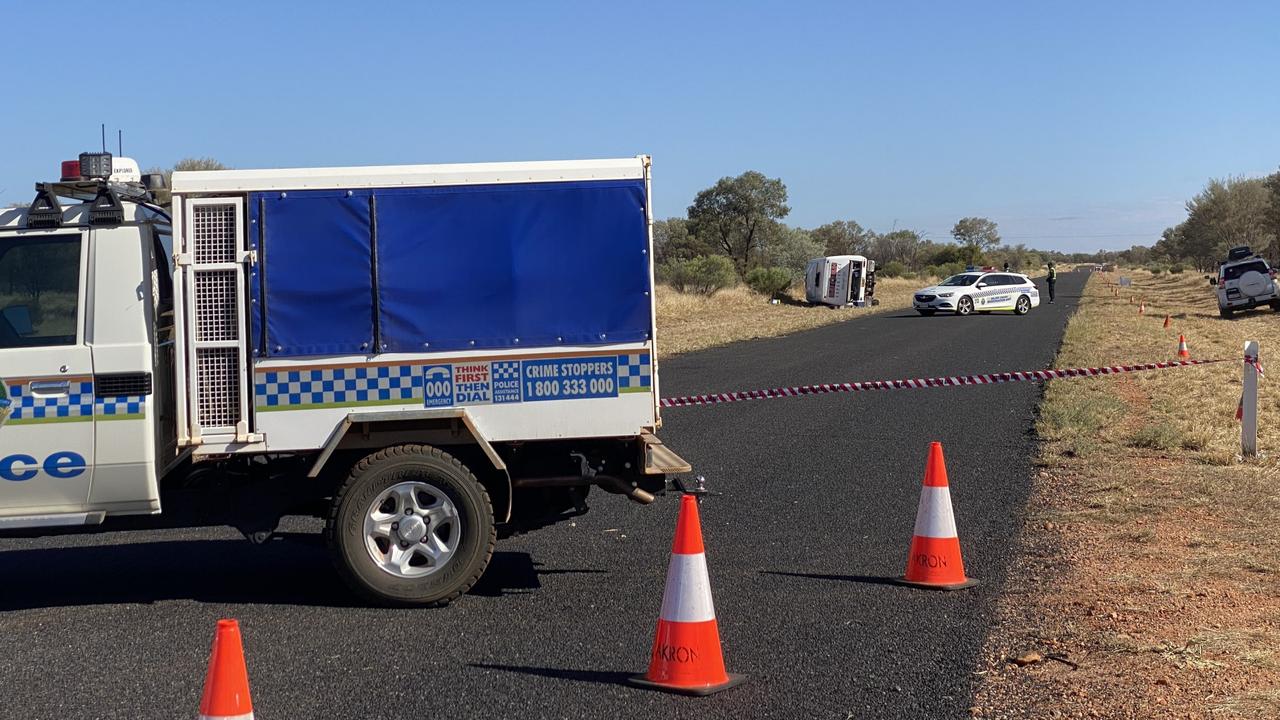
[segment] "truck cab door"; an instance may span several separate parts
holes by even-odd
[[[87,246],[84,233],[78,229],[23,233],[0,238],[0,385],[11,404],[10,414],[0,427],[0,517],[41,513],[76,512],[87,503],[93,473],[94,451],[94,400],[91,352],[85,342],[82,304]]]

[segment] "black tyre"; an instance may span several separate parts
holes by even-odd
[[[325,534],[337,569],[351,588],[381,604],[427,606],[447,604],[468,590],[480,578],[489,563],[496,539],[492,508],[487,491],[461,462],[439,449],[424,445],[400,445],[379,450],[357,463],[335,497]]]
[[[1280,301],[1271,301],[1270,306],[1273,311],[1280,312]]]
[[[965,297],[961,297],[957,303],[956,314],[962,316],[966,316],[972,314],[974,310],[974,305],[972,299],[966,296]]]
[[[1029,312],[1031,305],[1029,297],[1021,294],[1015,303],[1014,311],[1016,315],[1025,315]]]
[[[1225,319],[1231,319],[1233,316],[1233,310],[1229,308],[1220,308],[1220,316]]]
[[[935,311],[930,309],[917,309],[918,313],[923,316],[930,316],[934,315]]]

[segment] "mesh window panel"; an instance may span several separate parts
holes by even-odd
[[[238,321],[236,303],[236,270],[217,270],[215,271],[197,271],[194,276],[196,320],[196,341],[222,341],[238,339]]]
[[[233,427],[239,420],[239,373],[237,348],[197,348],[197,379],[199,390],[198,417],[200,425],[205,428],[218,427]]]
[[[235,235],[236,221],[236,206],[231,204],[225,205],[197,205],[192,208],[191,240],[195,263],[199,264],[235,262],[236,239]]]

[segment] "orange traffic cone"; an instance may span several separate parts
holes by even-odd
[[[743,676],[726,674],[711,594],[697,504],[693,495],[685,494],[682,498],[663,599],[648,671],[645,675],[630,677],[630,682],[639,686],[692,695],[708,695],[735,686],[745,680]]]
[[[1181,358],[1188,359],[1191,357],[1186,341],[1185,336],[1180,334],[1178,347],[1177,356]]]
[[[253,714],[246,667],[239,628],[236,620],[223,619],[218,621],[200,708],[199,720],[253,720]]]
[[[1167,329],[1170,327],[1171,321],[1170,315],[1166,314],[1163,324],[1163,329]]]
[[[960,547],[954,520],[942,447],[939,442],[931,443],[906,572],[900,582],[916,587],[946,590],[956,590],[976,586],[980,581],[965,576]]]
[[[1138,312],[1139,315],[1144,315],[1145,313],[1145,303],[1141,303]]]

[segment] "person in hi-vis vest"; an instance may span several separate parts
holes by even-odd
[[[1048,262],[1047,282],[1049,299],[1050,303],[1054,303],[1056,278],[1057,274],[1054,262]]]

